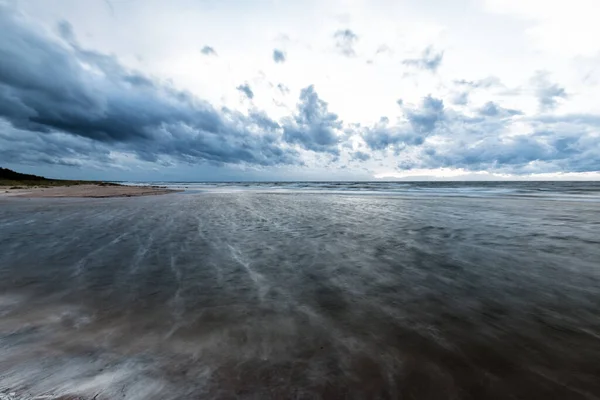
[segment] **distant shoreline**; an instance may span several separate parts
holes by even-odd
[[[68,185],[60,186],[15,186],[9,187],[5,186],[0,188],[0,198],[12,197],[23,198],[99,198],[122,197],[134,197],[166,194],[180,192],[180,190],[175,190],[157,186],[130,186],[114,184],[93,183],[89,184]]]

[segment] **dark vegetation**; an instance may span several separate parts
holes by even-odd
[[[17,189],[25,187],[42,187],[65,186],[88,184],[98,184],[104,186],[116,185],[117,184],[97,181],[72,180],[49,179],[44,177],[33,175],[20,173],[6,168],[0,168],[0,186],[7,186],[11,189]]]

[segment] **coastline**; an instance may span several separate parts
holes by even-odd
[[[0,198],[12,197],[23,198],[99,198],[122,197],[133,197],[159,195],[180,192],[182,191],[153,186],[130,186],[111,184],[112,185],[100,184],[80,184],[82,185],[43,187],[0,187]]]

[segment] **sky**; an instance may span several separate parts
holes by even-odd
[[[600,179],[600,25],[596,21],[596,0],[395,0],[86,0],[0,0],[0,165],[24,172],[60,178],[122,180],[241,180]]]

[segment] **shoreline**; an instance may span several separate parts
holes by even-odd
[[[109,185],[97,184],[81,184],[83,185],[43,187],[0,187],[0,198],[100,198],[123,197],[133,197],[159,195],[173,193],[181,192],[181,190],[176,190],[155,186],[130,186],[113,184]]]

